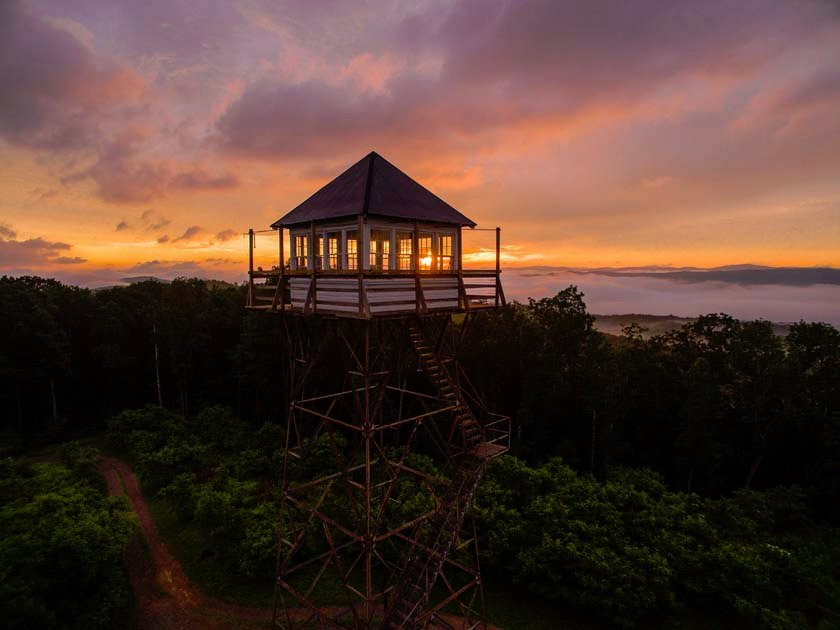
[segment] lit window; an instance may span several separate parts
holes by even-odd
[[[453,236],[441,234],[438,239],[438,257],[439,269],[443,271],[453,270]]]
[[[411,233],[399,232],[397,234],[397,247],[398,257],[397,266],[399,270],[412,270],[413,246],[413,236]]]
[[[373,270],[385,270],[389,268],[390,250],[390,230],[371,230],[369,261],[370,268]]]
[[[330,269],[335,270],[339,270],[342,268],[341,245],[341,233],[328,233],[328,256]]]
[[[308,265],[308,236],[304,235],[298,235],[294,237],[294,255],[296,262],[296,267],[299,269],[306,269]]]
[[[323,267],[324,249],[324,240],[322,235],[316,235],[316,244],[315,253],[316,251],[315,261],[316,269],[320,271]]]
[[[419,266],[420,270],[431,270],[433,266],[434,254],[433,256],[432,236],[429,234],[421,234],[418,239],[419,261]]]
[[[347,266],[349,270],[354,270],[358,269],[358,248],[357,231],[352,231],[347,233],[347,252],[348,264]]]

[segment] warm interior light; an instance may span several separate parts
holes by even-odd
[[[426,256],[420,259],[420,263],[421,269],[430,269],[432,262],[432,253],[433,252],[429,251]]]

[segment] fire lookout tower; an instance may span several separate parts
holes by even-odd
[[[249,231],[249,308],[281,315],[289,355],[288,384],[289,411],[285,436],[274,624],[286,627],[364,628],[483,627],[483,598],[475,532],[469,509],[487,462],[508,450],[511,419],[490,412],[457,362],[458,338],[478,312],[506,304],[500,278],[500,229],[495,228],[495,269],[463,270],[462,228],[474,229],[476,224],[375,153],[370,153],[271,226],[279,234],[279,261],[272,269],[254,268],[255,231]],[[289,231],[290,256],[284,255],[284,230]]]

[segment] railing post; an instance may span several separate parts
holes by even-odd
[[[495,274],[496,278],[495,299],[495,306],[498,307],[500,299],[499,291],[500,279],[500,234],[501,228],[496,226],[496,267]]]
[[[420,282],[419,273],[419,228],[418,223],[415,219],[413,233],[412,265],[415,278],[415,310],[418,314],[420,311],[420,301],[419,286]]]
[[[358,218],[357,228],[356,251],[356,264],[358,275],[358,312],[360,316],[365,316],[365,310],[363,298],[364,296],[364,268],[363,264],[364,244],[364,217],[360,214]]]
[[[281,312],[285,312],[285,265],[283,228],[281,224],[278,229],[279,237],[279,268],[278,289],[280,293],[279,300],[279,304]]]
[[[253,267],[254,231],[252,227],[248,232],[249,242],[249,285],[248,300],[249,306],[253,306],[254,302],[253,291],[254,293]]]

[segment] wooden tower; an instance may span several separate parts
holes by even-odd
[[[470,385],[457,360],[457,336],[478,312],[505,304],[500,277],[498,227],[495,270],[467,271],[462,268],[462,228],[476,229],[474,223],[378,155],[372,152],[271,226],[279,233],[279,261],[272,270],[253,269],[254,230],[250,231],[249,308],[282,315],[289,356],[289,408],[285,441],[274,625],[285,627],[371,628],[482,627],[483,600],[475,530],[468,511],[486,464],[508,449],[510,420],[490,412]],[[289,231],[290,255],[284,255],[284,230]],[[453,315],[464,321],[452,327]]]

